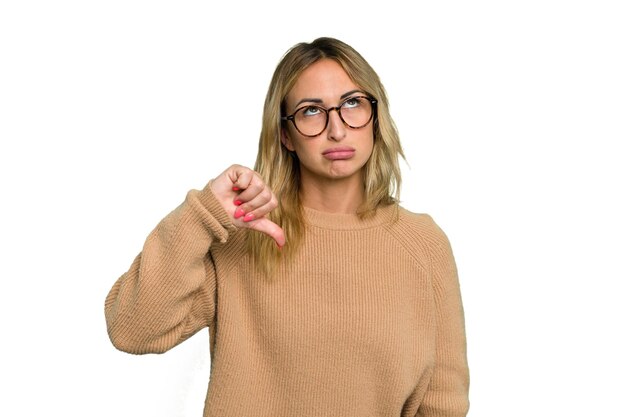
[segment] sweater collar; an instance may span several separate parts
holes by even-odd
[[[335,230],[348,230],[365,229],[375,227],[392,222],[398,217],[398,205],[394,203],[386,206],[379,206],[372,217],[361,219],[356,214],[332,213],[320,211],[303,206],[306,223],[319,228]]]

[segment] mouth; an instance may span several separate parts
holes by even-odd
[[[323,151],[323,155],[330,154],[328,153],[343,152],[353,152],[356,150],[355,149],[351,147],[347,147],[343,146],[345,147],[339,147],[327,149],[328,150]]]
[[[328,149],[322,152],[324,157],[330,160],[348,159],[354,156],[355,152],[355,149],[350,147],[338,147],[334,148]]]

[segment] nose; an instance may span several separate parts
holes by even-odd
[[[328,139],[336,141],[342,140],[346,137],[347,131],[346,127],[341,118],[339,114],[338,109],[334,108],[328,112],[328,122],[327,133]]]

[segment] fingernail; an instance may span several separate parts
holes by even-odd
[[[235,212],[234,214],[234,218],[237,219],[244,215],[244,210],[242,208],[238,208]]]
[[[250,221],[254,219],[254,215],[253,213],[249,213],[245,215],[243,221],[246,222]]]
[[[235,186],[233,186],[232,189],[234,191],[239,191],[239,188]]]
[[[235,202],[234,200],[234,204],[237,206],[241,205],[242,203],[240,200],[236,200]]]

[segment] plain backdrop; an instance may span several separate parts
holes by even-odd
[[[335,36],[354,46],[375,67],[387,89],[408,162],[403,164],[402,205],[412,211],[430,213],[450,238],[457,263],[465,308],[471,381],[471,417],[626,416],[623,398],[626,373],[624,331],[626,205],[624,199],[626,120],[626,15],[621,1],[439,1],[435,2],[353,1],[330,2],[86,1],[23,1],[0,2],[0,286],[2,415],[201,417],[210,368],[208,331],[203,331],[166,354],[137,356],[119,352],[109,343],[104,317],[104,298],[116,279],[126,271],[156,223],[181,202],[189,189],[200,188],[231,164],[254,165],[264,99],[275,65],[291,45],[321,36]]]

